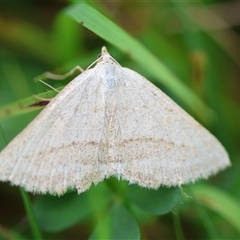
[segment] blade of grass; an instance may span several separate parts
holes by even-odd
[[[240,213],[240,203],[239,201],[235,199],[227,193],[219,189],[203,184],[199,184],[201,185],[195,185],[191,189],[192,194],[193,192],[194,197],[199,203],[212,210],[216,212],[228,221],[233,226],[240,232],[240,223],[239,219]]]
[[[27,213],[27,214],[33,237],[33,239],[38,240],[44,239],[41,234],[41,232],[38,226],[35,216],[33,212],[32,205],[29,196],[25,191],[24,189],[20,187],[20,191],[24,204],[25,209]]]
[[[42,101],[33,96],[30,96],[32,97],[25,98],[21,100],[8,104],[0,108],[0,120],[2,120],[6,118],[11,116],[11,117],[19,114],[23,114],[29,112],[35,111],[37,109],[44,107],[44,104],[40,105],[45,101]],[[47,99],[54,97],[56,94],[56,92],[54,91],[49,91],[36,95],[37,96],[40,98]],[[59,87],[58,90],[62,89],[62,87]]]
[[[212,240],[216,239],[220,239],[220,237],[217,232],[216,229],[217,229],[210,217],[208,211],[207,213],[207,209],[205,207],[195,203],[195,207],[198,213],[198,214],[202,221],[202,223],[204,226],[208,234],[208,239],[212,239]]]
[[[136,40],[123,30],[92,7],[85,3],[79,3],[71,5],[65,9],[66,14],[70,16],[76,21],[110,43],[129,55],[139,64],[147,70],[148,70],[151,75],[168,88],[177,96],[204,122],[209,124],[213,119],[214,115],[213,111],[192,92],[189,88],[182,84],[179,78],[170,70],[156,57],[144,47],[141,43]]]

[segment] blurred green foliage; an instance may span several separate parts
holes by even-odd
[[[144,2],[107,2],[103,1],[74,3],[50,1],[43,3],[39,1],[0,2],[0,121],[1,125],[0,150],[37,115],[42,108],[32,105],[38,101],[33,95],[49,98],[54,96],[54,92],[41,83],[33,80],[37,76],[43,80],[43,72],[49,71],[59,74],[63,74],[77,65],[86,68],[96,59],[102,46],[106,45],[109,51],[121,65],[135,70],[147,78],[164,91],[182,107],[208,128],[223,144],[229,152],[233,166],[208,180],[178,188],[161,188],[157,191],[148,190],[111,178],[95,186],[79,196],[74,192],[68,192],[63,197],[30,195],[31,201],[15,187],[0,182],[0,239],[37,239],[41,234],[43,239],[141,239],[215,239],[239,239],[240,233],[239,217],[240,209],[240,126],[240,86],[239,21],[231,19],[231,11],[240,7],[239,3],[233,1],[191,2],[168,1]],[[50,85],[60,89],[74,77],[62,81],[46,80]],[[23,201],[28,209],[24,210]]]

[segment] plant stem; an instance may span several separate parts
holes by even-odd
[[[42,240],[43,238],[42,236],[36,220],[35,216],[33,212],[32,206],[28,193],[26,193],[24,189],[20,187],[20,190],[21,194],[24,204],[26,212],[27,212],[29,223],[30,224],[33,237],[36,240]]]
[[[177,212],[176,214],[174,213],[172,214],[173,218],[174,226],[176,237],[176,239],[181,240],[185,240],[185,239],[182,229],[180,221],[179,215]]]

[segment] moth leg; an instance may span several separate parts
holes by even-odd
[[[33,95],[33,96],[36,100],[41,101],[49,102],[54,99],[54,97],[52,98],[43,98],[36,95]]]
[[[35,78],[35,80],[37,80],[44,84],[50,88],[58,93],[60,92],[60,91],[48,84],[40,79],[38,78],[40,77],[51,78],[49,79],[56,80],[63,80],[70,76],[77,70],[81,72],[81,73],[85,71],[79,66],[77,66],[75,67],[65,74],[61,75],[54,74],[50,72],[46,72],[43,74]],[[46,105],[54,98],[45,99],[47,98],[42,98],[38,96],[34,95],[35,98],[41,102],[35,104],[38,104],[36,105],[43,103]]]
[[[68,72],[62,75],[60,75],[54,74],[50,72],[46,72],[42,75],[45,76],[47,78],[49,78],[53,80],[63,80],[72,75],[73,75],[76,70],[77,70],[81,73],[84,72],[84,68],[83,70],[80,66],[77,66],[75,67]]]

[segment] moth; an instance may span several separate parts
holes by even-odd
[[[156,189],[162,186],[178,186],[192,182],[200,178],[206,178],[231,164],[227,152],[217,139],[159,89],[142,76],[134,71],[121,66],[107,51],[103,46],[101,54],[93,68],[88,69],[79,75],[68,84],[17,137],[14,138],[0,154],[0,180],[9,182],[14,185],[22,186],[28,191],[38,193],[49,193],[61,195],[69,188],[76,189],[79,194],[86,191],[92,184],[96,184],[111,176],[127,180],[130,184],[135,183],[143,187]]]

